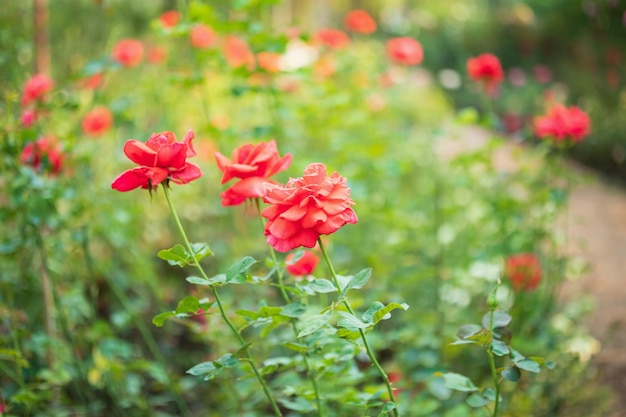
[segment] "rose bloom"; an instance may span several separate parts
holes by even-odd
[[[244,40],[233,35],[230,35],[225,38],[222,46],[224,57],[229,65],[234,68],[237,68],[245,66],[249,69],[253,69],[255,64],[254,54],[250,50],[247,43]]]
[[[286,270],[291,274],[297,277],[309,275],[314,271],[316,267],[319,262],[319,258],[311,251],[303,251],[301,257],[295,261],[293,261],[295,253],[290,253],[286,258]]]
[[[497,84],[503,81],[504,77],[504,73],[499,60],[495,55],[487,53],[468,59],[467,64],[467,70],[469,77],[476,81],[481,81],[490,84]]]
[[[113,123],[113,115],[107,107],[101,106],[97,106],[84,115],[82,122],[82,129],[85,134],[93,136],[99,136],[101,135],[110,129]]]
[[[152,46],[148,51],[148,55],[147,60],[151,63],[155,64],[159,64],[163,62],[167,57],[168,53],[166,49],[164,47],[160,46]]]
[[[217,40],[217,36],[211,28],[206,25],[202,24],[196,24],[192,29],[190,33],[190,41],[192,46],[199,49],[206,49],[211,47],[215,44]]]
[[[280,71],[280,59],[281,55],[277,53],[271,52],[259,52],[256,56],[259,68],[260,68],[270,73],[276,73]]]
[[[266,184],[267,191],[263,200],[270,205],[263,210],[261,215],[268,220],[265,226],[265,233],[267,241],[274,249],[280,252],[285,252],[302,246],[310,248],[314,247],[320,235],[326,235],[334,233],[347,223],[354,224],[359,220],[351,207],[354,203],[350,197],[350,190],[346,184],[346,179],[335,172],[329,176],[325,166],[320,163],[312,163],[305,169],[303,177],[289,180],[286,185],[274,184]]]
[[[368,12],[364,10],[353,10],[348,13],[345,18],[344,23],[348,31],[365,34],[370,34],[375,32],[377,28],[377,24]]]
[[[397,38],[393,38],[388,40],[386,44],[386,49],[388,57],[395,63],[403,65],[419,65],[423,59],[423,50],[421,44],[415,39],[408,37],[401,37]]]
[[[172,28],[176,26],[180,20],[180,14],[179,12],[174,10],[170,10],[165,12],[160,15],[159,20],[163,28]]]
[[[347,47],[350,42],[349,37],[343,32],[337,29],[324,28],[319,30],[313,35],[313,39],[315,43],[323,45],[331,49],[341,49]]]
[[[32,167],[35,171],[40,172],[48,171],[54,174],[60,173],[63,165],[63,155],[55,138],[53,137],[40,137],[37,141],[28,143],[23,149],[20,158],[20,162],[25,165]]]
[[[540,261],[536,255],[529,253],[524,253],[520,254],[512,255],[506,258],[504,276],[509,279],[513,288],[517,291],[531,291],[535,289],[541,281],[542,271]]]
[[[168,131],[152,134],[145,143],[132,139],[128,140],[124,146],[124,152],[128,158],[140,166],[128,170],[119,175],[112,183],[112,188],[122,192],[129,191],[140,187],[144,189],[156,189],[161,182],[170,180],[178,184],[186,184],[202,176],[202,172],[198,166],[187,161],[187,158],[197,155],[191,143],[195,135],[190,129],[181,142],[177,141],[175,134]]]
[[[221,185],[235,178],[240,180],[221,194],[223,206],[239,205],[249,198],[259,198],[264,196],[266,191],[264,183],[273,182],[268,178],[288,168],[292,160],[291,153],[280,158],[275,141],[263,142],[256,145],[252,144],[247,144],[233,150],[230,159],[216,151],[215,156],[218,167],[223,174]]]
[[[535,118],[534,122],[535,134],[541,138],[551,138],[557,142],[569,141],[576,142],[580,142],[590,133],[591,121],[588,115],[578,107],[574,106],[568,108],[562,105],[556,105],[550,109],[546,115]]]
[[[51,78],[44,74],[38,73],[26,81],[21,101],[22,106],[26,106],[34,102],[42,100],[48,92],[52,90],[53,86],[53,82]]]
[[[144,47],[140,41],[132,39],[126,39],[117,43],[114,48],[112,54],[113,59],[125,67],[131,67],[139,65],[143,59]]]

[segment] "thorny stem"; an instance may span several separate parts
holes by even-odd
[[[222,318],[231,330],[238,340],[242,348],[246,355],[249,364],[253,372],[261,385],[266,396],[274,412],[277,417],[282,417],[282,414],[271,393],[265,381],[259,371],[256,365],[248,346],[240,332],[236,328],[227,315],[216,287],[211,285],[211,289]],[[163,188],[165,197],[176,224],[181,234],[187,250],[191,254],[195,253],[194,252],[177,213],[171,201],[167,184],[163,184]],[[194,265],[203,278],[210,280],[199,262],[194,261]]]
[[[363,329],[358,329],[362,341],[369,357],[375,367],[378,371],[384,382],[390,399],[394,404],[398,404],[396,402],[391,383],[386,373],[378,361],[375,355],[369,345],[364,332]],[[322,242],[321,238],[318,238],[318,244],[322,253],[322,255],[329,269],[333,283],[340,293],[342,289],[337,278],[335,270]],[[353,309],[344,297],[343,304],[352,315],[356,316]],[[393,410],[393,415],[396,417],[400,417],[396,406]]]
[[[308,355],[305,351],[301,354],[306,371],[314,390],[317,405],[319,417],[323,417],[324,415],[318,386],[314,372],[311,367],[308,360]],[[276,273],[279,289],[283,298],[286,303],[291,302],[284,288],[283,279],[283,269],[277,267],[278,263],[276,253],[273,247],[269,244],[270,252],[274,267],[276,268]],[[261,213],[260,204],[260,200],[255,198],[255,204],[259,213],[259,219],[264,230],[265,224],[263,218],[260,214]],[[293,320],[290,320],[291,325],[295,335],[297,336],[299,332],[297,325]]]

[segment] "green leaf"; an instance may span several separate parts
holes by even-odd
[[[201,277],[194,276],[190,276],[186,278],[186,281],[190,283],[191,284],[204,286],[208,286],[212,285],[210,281]]]
[[[286,408],[293,411],[300,413],[307,413],[312,411],[315,409],[314,405],[310,402],[301,397],[295,397],[293,400],[284,398],[279,400],[280,404]]]
[[[155,326],[160,327],[164,326],[164,321],[167,319],[177,315],[178,314],[174,311],[167,311],[169,312],[165,312],[158,314],[152,318],[152,322]]]
[[[257,262],[255,259],[249,256],[246,256],[229,268],[226,273],[226,277],[225,282],[230,282],[234,281],[238,282],[242,282],[241,280],[245,281],[246,277],[246,272],[253,264]]]
[[[367,323],[373,323],[374,312],[375,313],[379,310],[385,307],[385,305],[378,301],[376,301],[372,303],[372,304],[365,312],[362,316],[362,320]]]
[[[165,249],[158,252],[158,257],[168,262],[171,266],[177,265],[181,268],[188,265],[188,261],[187,254],[183,246],[177,243],[175,246],[169,249]]]
[[[377,417],[383,417],[388,416],[391,411],[397,408],[397,405],[393,402],[390,401],[385,403]]]
[[[373,321],[374,325],[383,320],[390,318],[390,312],[396,309],[401,309],[405,311],[409,308],[409,305],[405,303],[400,304],[396,302],[391,302],[383,308],[376,311],[373,316]]]
[[[509,347],[504,342],[497,340],[492,340],[492,351],[495,355],[499,356],[503,356],[506,355],[510,353]]]
[[[205,381],[212,379],[218,375],[225,368],[230,368],[236,366],[239,360],[229,352],[216,360],[212,361],[205,362],[198,364],[185,372],[195,376],[203,375]]]
[[[343,339],[350,340],[355,340],[361,337],[360,332],[353,330],[343,328],[345,329],[340,329],[336,332],[337,336]]]
[[[298,301],[285,305],[280,313],[281,315],[292,318],[295,318],[299,317],[306,312],[307,306],[301,302]]]
[[[503,370],[501,373],[502,377],[509,381],[513,382],[517,382],[521,379],[521,374],[520,370],[516,366],[512,366]]]
[[[344,312],[338,312],[343,317],[337,321],[337,326],[350,329],[365,329],[371,325],[364,323],[356,317],[350,313]]]
[[[538,373],[540,372],[540,365],[536,362],[530,359],[523,359],[523,360],[516,362],[515,363],[516,366],[521,369],[525,370],[529,372]]]
[[[483,331],[483,327],[475,324],[465,324],[460,327],[457,332],[457,337],[460,339],[466,339],[479,333],[482,329]]]
[[[541,365],[542,365],[551,370],[556,366],[556,363],[552,361],[546,360],[545,358],[533,356],[529,356],[528,359],[529,359],[536,362]]]
[[[176,314],[196,313],[200,309],[200,305],[199,300],[195,297],[191,296],[187,296],[180,301],[175,311]]]
[[[315,332],[327,324],[331,316],[330,311],[320,315],[315,315],[310,317],[302,322],[300,326],[300,331],[297,336],[298,338],[306,336]]]
[[[347,294],[350,289],[359,289],[363,287],[367,283],[371,276],[372,272],[372,268],[367,268],[354,275],[343,289],[339,295],[338,300],[342,300]]]
[[[475,408],[479,408],[484,406],[488,404],[490,401],[482,396],[481,394],[475,392],[471,394],[466,398],[466,403],[471,407]]]
[[[336,292],[337,288],[327,279],[315,279],[308,283],[308,287],[312,289],[315,293],[325,293]]]
[[[289,349],[299,352],[307,352],[311,350],[309,346],[302,344],[294,342],[286,342],[282,345]]]
[[[463,392],[473,392],[478,390],[471,380],[463,375],[456,373],[444,373],[443,376],[445,383],[446,387],[455,390]]]
[[[510,315],[502,311],[494,311],[493,328],[506,327],[510,323],[512,319]],[[482,321],[484,328],[489,329],[490,327],[490,311],[483,316]]]
[[[192,258],[198,263],[205,257],[213,255],[213,253],[207,243],[192,243],[191,248],[193,252]]]

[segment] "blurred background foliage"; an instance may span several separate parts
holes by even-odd
[[[384,1],[252,1],[211,2],[189,1],[56,0],[48,4],[53,78],[59,84],[51,98],[51,115],[39,130],[18,128],[18,104],[22,84],[34,72],[33,13],[31,2],[9,2],[0,16],[0,62],[3,136],[2,171],[2,253],[1,394],[12,410],[38,416],[103,415],[133,416],[222,415],[227,410],[257,417],[259,400],[249,382],[223,376],[207,384],[184,373],[190,366],[220,352],[223,325],[209,318],[206,324],[187,319],[156,328],[149,322],[156,313],[174,308],[179,298],[198,291],[183,281],[185,274],[164,264],[154,254],[178,241],[161,194],[111,192],[110,181],[129,164],[120,150],[128,137],[144,140],[154,131],[172,130],[181,138],[189,127],[196,131],[197,161],[206,175],[199,182],[172,190],[183,219],[198,240],[207,240],[216,254],[206,268],[217,274],[245,254],[264,260],[267,249],[252,207],[223,208],[219,205],[220,179],[212,155],[216,149],[227,155],[239,144],[276,138],[280,152],[294,154],[294,164],[276,180],[298,177],[308,163],[319,160],[348,178],[360,222],[333,235],[330,245],[338,271],[348,274],[368,265],[374,269],[373,288],[351,300],[362,307],[374,301],[404,300],[412,306],[371,336],[388,369],[402,373],[400,398],[408,416],[480,416],[440,383],[436,372],[464,372],[478,384],[490,380],[481,352],[450,345],[460,324],[481,321],[485,295],[499,277],[504,256],[519,252],[539,252],[546,272],[540,292],[517,294],[505,286],[501,292],[502,304],[512,309],[515,346],[521,351],[542,354],[558,361],[558,369],[505,386],[508,416],[600,416],[609,411],[611,397],[584,354],[594,343],[580,323],[591,307],[586,299],[557,305],[554,290],[564,280],[580,274],[558,250],[564,236],[553,233],[555,219],[567,200],[548,180],[562,171],[544,161],[546,148],[518,154],[516,171],[500,169],[491,156],[506,144],[496,137],[481,148],[458,155],[446,152],[451,142],[465,142],[470,134],[454,119],[455,110],[474,106],[484,115],[488,110],[464,75],[466,58],[488,50],[500,57],[505,69],[520,68],[524,83],[510,73],[493,108],[501,121],[499,127],[518,141],[532,141],[530,120],[543,110],[545,89],[590,111],[594,123],[592,136],[572,150],[572,155],[617,178],[624,175],[623,67],[624,7],[616,1]],[[295,95],[279,85],[251,84],[248,71],[228,69],[218,50],[196,51],[188,47],[187,32],[164,34],[156,20],[162,12],[182,6],[185,22],[205,22],[221,32],[246,35],[254,49],[285,50],[284,28],[343,27],[342,18],[352,8],[367,8],[381,27],[372,38],[355,39],[352,47],[334,54],[335,74],[320,78],[311,67],[298,70],[288,81],[298,85]],[[32,173],[17,162],[23,145],[46,131],[53,132],[64,145],[72,175],[50,178]],[[114,44],[122,38],[139,38],[147,45],[165,46],[169,54],[164,64],[121,69],[109,57]],[[417,38],[424,46],[425,60],[419,69],[388,68],[382,40],[404,35]],[[81,116],[94,104],[106,104],[115,115],[115,129],[97,140],[86,139],[80,129]],[[54,283],[54,338],[47,328],[42,276]],[[86,92],[76,86],[84,77],[105,71],[105,88]],[[256,306],[259,302],[250,290],[238,288],[226,298]],[[532,73],[537,64],[548,68],[551,78],[540,83]],[[380,87],[380,77],[391,72],[394,85]],[[510,128],[506,114],[520,122]],[[269,357],[273,348],[257,348]]]

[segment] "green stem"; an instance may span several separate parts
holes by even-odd
[[[271,393],[265,381],[257,368],[252,355],[243,337],[228,317],[224,308],[223,303],[215,286],[211,286],[211,290],[215,299],[222,318],[236,337],[245,353],[249,364],[253,372],[261,385],[264,392],[274,412],[277,417],[282,417],[282,414]],[[194,252],[178,215],[173,205],[169,196],[168,186],[164,182],[163,187],[165,197],[176,224],[181,234],[187,250],[192,255]],[[210,280],[199,262],[194,261],[194,265],[203,278]]]
[[[308,361],[308,353],[302,352],[301,356],[310,381],[313,386],[319,417],[323,417],[324,415],[318,386],[314,372]],[[274,249],[270,244],[270,252],[274,267],[276,269],[276,273],[279,289],[283,298],[286,303],[290,303],[289,297],[284,288],[283,273],[284,273],[283,269],[277,267],[278,263],[277,257]],[[261,213],[260,204],[260,199],[256,198],[255,201],[256,206],[259,213],[259,218],[263,229],[264,229],[265,225],[263,218],[260,214]],[[299,334],[298,328],[294,320],[290,320],[291,325],[295,336]]]
[[[491,373],[495,388],[495,397],[494,408],[493,412],[492,417],[497,417],[498,413],[499,400],[500,394],[500,386],[495,365],[495,359],[492,350],[494,345],[492,345],[487,349],[487,353],[489,360],[489,364]],[[490,308],[490,319],[489,332],[493,340],[494,318],[495,312],[495,308]]]
[[[362,340],[367,353],[370,359],[380,375],[384,382],[390,399],[393,403],[397,404],[393,392],[389,378],[377,359],[369,345],[364,332],[363,329],[358,329],[361,339]],[[342,289],[337,278],[337,275],[330,259],[322,242],[321,238],[318,238],[318,244],[322,253],[322,255],[329,269],[333,283],[340,293]],[[356,316],[348,301],[344,298],[343,303],[352,316]],[[395,417],[399,417],[397,407],[392,410]]]

